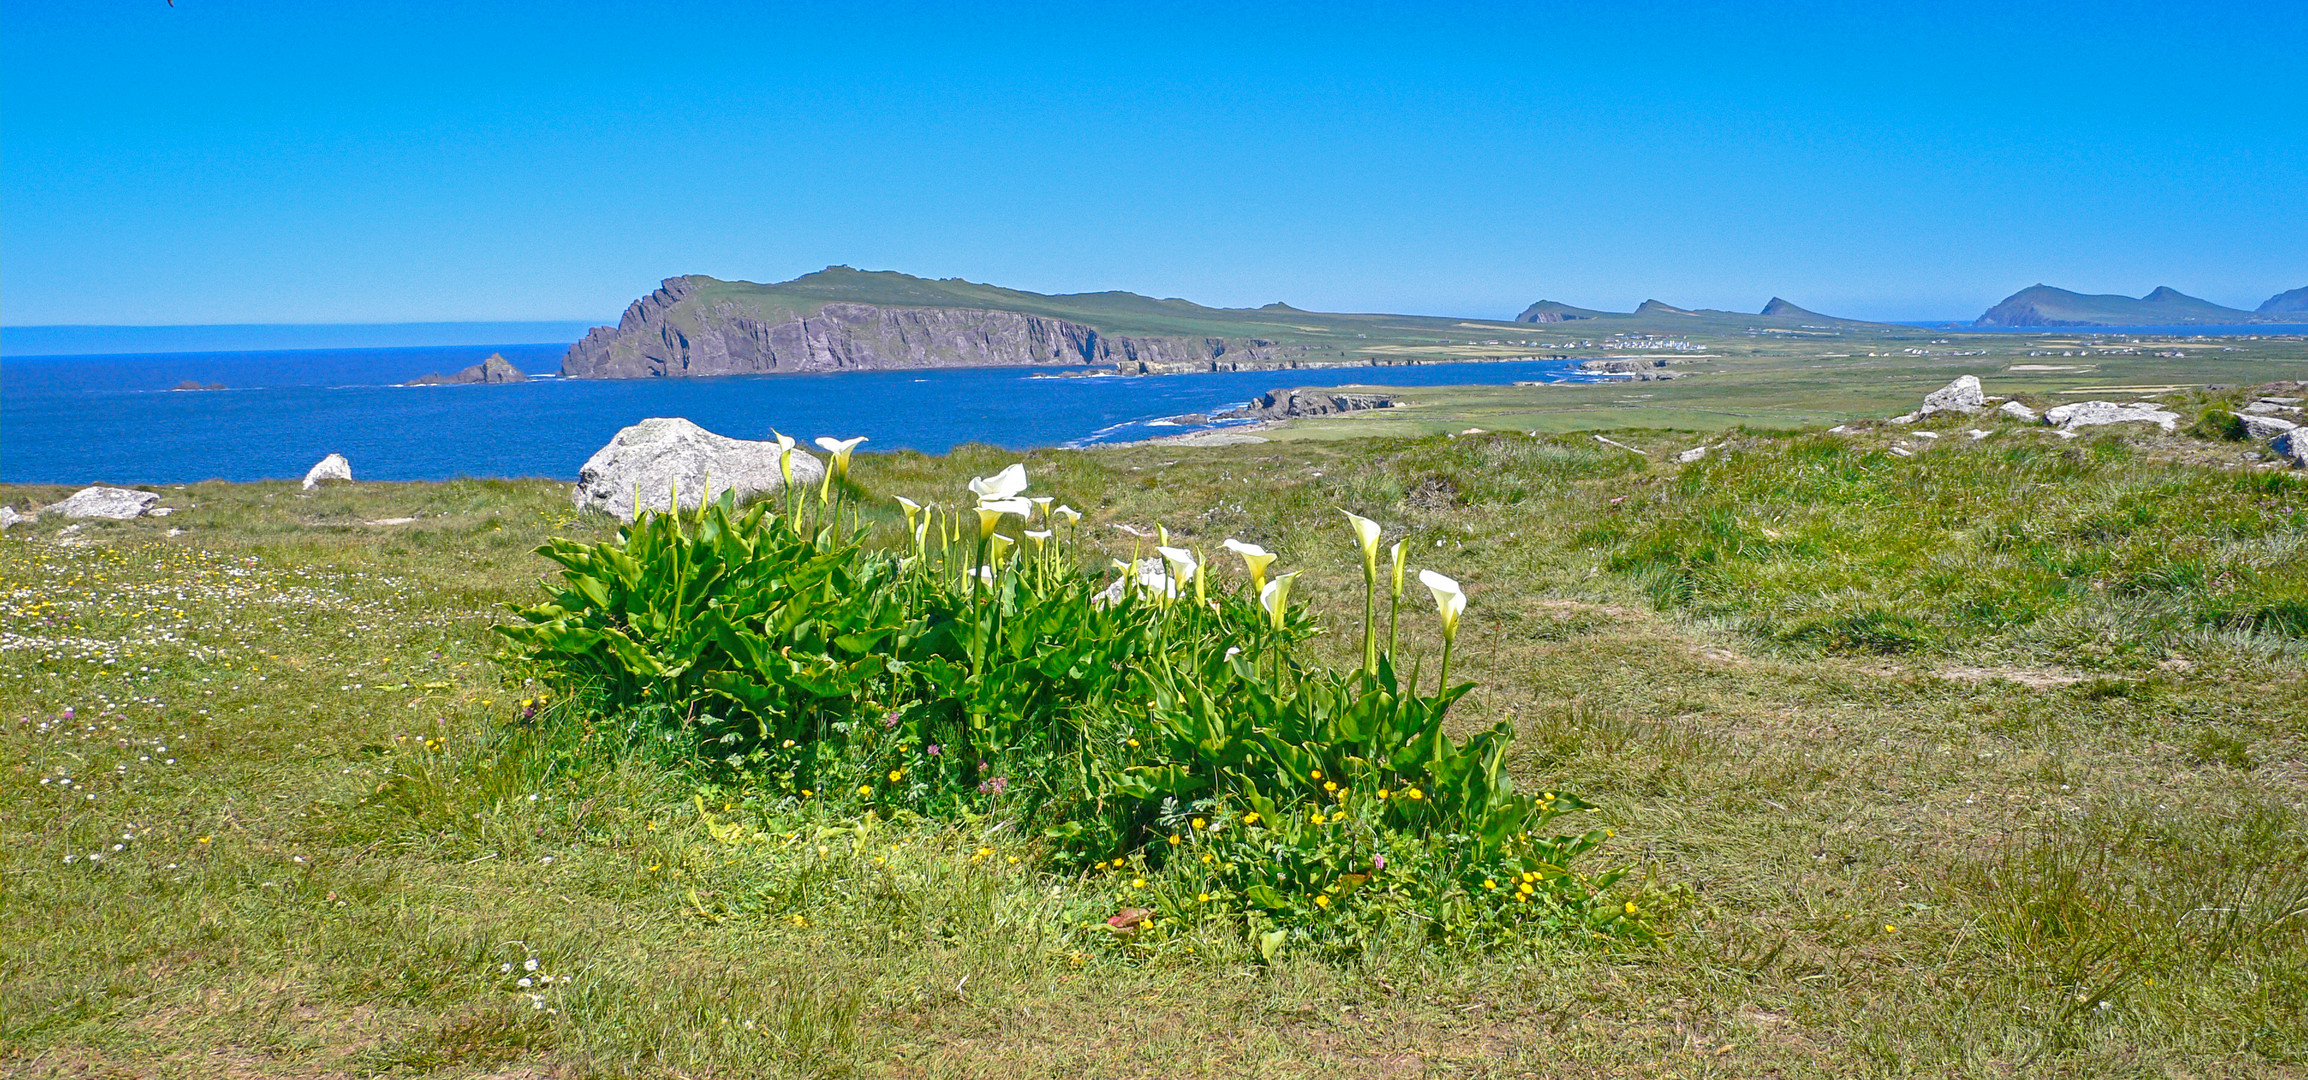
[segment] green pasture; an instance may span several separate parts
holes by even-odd
[[[490,629],[549,596],[546,540],[609,541],[612,524],[571,512],[565,484],[544,481],[164,486],[164,519],[16,526],[0,541],[0,1071],[19,1076],[1630,1076],[2300,1077],[2308,1051],[2308,483],[2233,442],[2135,429],[2061,439],[2041,427],[1957,417],[1831,436],[1823,423],[1896,412],[1961,372],[2042,405],[2080,387],[2263,382],[2298,359],[2093,357],[2090,372],[2012,373],[2001,356],[1820,359],[1798,370],[1730,357],[1692,380],[1600,387],[1418,391],[1419,408],[1294,426],[1277,442],[1213,449],[861,454],[852,475],[872,547],[903,546],[894,495],[954,505],[965,480],[1023,461],[1035,488],[1085,511],[1083,570],[1150,552],[1156,529],[1209,554],[1217,587],[1241,583],[1218,544],[1233,537],[1272,549],[1321,633],[1299,644],[1309,663],[1358,666],[1364,579],[1341,509],[1365,516],[1469,594],[1451,669],[1476,687],[1451,710],[1453,736],[1511,724],[1506,766],[1522,792],[1575,792],[1608,837],[1586,860],[1629,870],[1612,895],[1664,906],[1655,940],[1579,930],[1476,943],[1379,933],[1348,949],[1274,951],[1220,926],[1157,949],[1104,928],[1140,870],[1085,869],[997,819],[813,805],[762,788],[568,697]],[[1432,657],[1441,644],[1430,608],[1404,610],[1403,652]],[[2165,393],[2191,412],[2237,401],[2235,390]],[[54,501],[64,489],[7,488],[10,505]]]

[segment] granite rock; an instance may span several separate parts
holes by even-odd
[[[1980,411],[1986,407],[1987,403],[1980,381],[1976,376],[1966,375],[1958,378],[1939,390],[1926,395],[1919,411],[1925,415],[1943,411],[1954,411],[1968,414]]]
[[[2057,406],[2045,411],[2043,420],[2067,432],[2082,427],[2139,422],[2154,423],[2167,432],[2174,431],[2180,418],[2177,413],[2161,409],[2153,402],[2116,403],[2107,401],[2086,401]]]
[[[2274,437],[2268,444],[2269,449],[2297,468],[2308,468],[2308,427],[2297,427]]]
[[[323,481],[338,480],[350,482],[354,479],[348,460],[340,454],[330,453],[309,469],[302,482],[302,489],[312,490],[320,486]]]
[[[2238,419],[2249,437],[2256,440],[2268,440],[2300,427],[2298,422],[2277,416],[2253,414],[2239,414]]]
[[[650,418],[621,430],[583,465],[571,498],[578,509],[606,512],[630,522],[639,509],[664,511],[676,506],[690,510],[728,490],[742,501],[780,492],[784,486],[778,442],[734,439],[709,432],[682,418]],[[824,465],[815,457],[797,448],[791,454],[796,484],[815,485],[824,475]]]
[[[142,516],[160,501],[160,495],[153,492],[105,486],[91,486],[46,509],[68,518],[102,518],[124,520]]]

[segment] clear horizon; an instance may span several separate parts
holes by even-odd
[[[6,0],[0,282],[6,328],[609,321],[664,277],[687,273],[774,282],[838,263],[1055,293],[1116,289],[1234,308],[1282,300],[1306,309],[1507,318],[1539,298],[1622,312],[1647,300],[1752,312],[1774,295],[1831,315],[1886,321],[1965,321],[2027,284],[2136,296],[2162,285],[2243,311],[2308,280],[2308,121],[2287,107],[2308,9],[2284,6],[1970,5],[1916,12],[1683,4],[1395,10],[1376,6],[948,7],[558,6],[543,14],[431,3],[329,10],[279,3],[51,7]]]

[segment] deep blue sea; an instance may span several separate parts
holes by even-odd
[[[1521,380],[1592,381],[1567,362],[1506,362],[1144,377],[1034,378],[1059,369],[982,369],[640,380],[540,379],[523,385],[416,387],[393,386],[431,372],[451,373],[496,352],[530,373],[557,371],[566,344],[0,358],[0,483],[150,483],[297,478],[328,452],[344,453],[362,480],[434,480],[461,476],[574,478],[584,461],[622,427],[651,416],[680,416],[727,437],[764,439],[775,429],[797,437],[868,435],[863,452],[911,449],[937,454],[966,441],[1019,449],[1139,439],[1193,429],[1147,424],[1166,416],[1228,408],[1277,387],[1367,384],[1398,386],[1500,384]],[[225,385],[221,391],[171,391],[184,380]]]

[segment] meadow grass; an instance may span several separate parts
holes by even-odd
[[[1463,731],[1512,720],[1520,785],[1579,791],[1618,834],[1599,858],[1698,901],[1659,945],[1564,940],[1498,953],[1380,939],[1355,958],[1276,961],[1216,930],[1146,951],[1093,927],[1117,883],[1041,867],[1034,843],[975,824],[844,818],[745,797],[594,717],[567,714],[498,666],[490,625],[539,595],[544,538],[608,536],[545,480],[354,485],[206,484],[164,490],[171,518],[13,529],[0,544],[0,822],[0,1069],[24,1076],[1609,1075],[2299,1076],[2308,1065],[2308,624],[2308,486],[2298,475],[2220,466],[2200,440],[2149,434],[2070,441],[1993,424],[1988,439],[1949,434],[1911,458],[1886,452],[1896,434],[1741,433],[1697,464],[1665,464],[1690,435],[1613,433],[1645,456],[1578,437],[1507,435],[1023,454],[1037,486],[1091,512],[1097,544],[1127,559],[1157,523],[1193,547],[1241,536],[1308,570],[1297,592],[1335,633],[1309,645],[1352,665],[1362,588],[1339,508],[1370,516],[1471,593],[1453,668],[1480,685],[1455,719]],[[861,455],[853,476],[872,495],[938,498],[1020,456],[972,446],[947,455]],[[1432,620],[1404,620],[1412,648],[1434,648]]]

